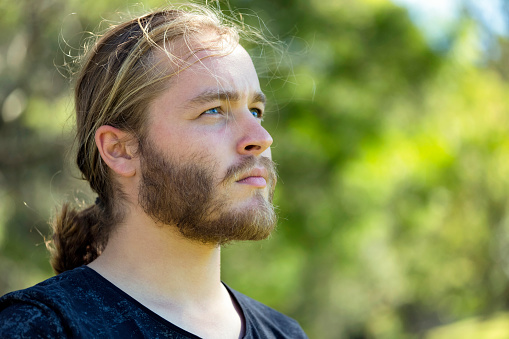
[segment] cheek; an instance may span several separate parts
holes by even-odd
[[[236,142],[233,129],[227,124],[203,125],[181,124],[167,125],[162,125],[154,126],[151,137],[152,141],[162,150],[169,155],[175,156],[183,160],[193,156],[204,159],[208,159],[214,162],[221,168],[228,165],[224,163],[235,160],[230,158],[234,156]]]
[[[180,136],[188,142],[199,148],[204,148],[208,151],[214,152],[214,149],[226,149],[230,147],[235,144],[235,138],[232,129],[228,125],[224,124],[216,124],[218,125],[204,126],[200,126],[195,128],[189,129],[187,134]]]

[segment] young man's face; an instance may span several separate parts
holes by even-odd
[[[211,243],[223,243],[232,240],[254,240],[266,238],[275,226],[276,218],[271,202],[276,179],[275,171],[271,159],[270,146],[272,142],[271,135],[260,125],[265,106],[257,75],[249,55],[241,46],[237,46],[232,53],[222,56],[203,57],[212,52],[201,51],[197,57],[203,59],[172,78],[168,89],[149,106],[149,117],[147,138],[142,144],[140,157],[142,177],[140,184],[139,202],[147,214],[159,222],[176,226],[189,238]]]

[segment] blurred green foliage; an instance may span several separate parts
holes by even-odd
[[[508,42],[500,37],[501,57],[496,61],[480,63],[482,51],[472,42],[477,23],[465,16],[446,52],[433,53],[404,10],[384,0],[231,0],[229,4],[245,13],[245,21],[257,25],[256,13],[264,20],[266,28],[289,45],[283,62],[271,65],[261,80],[273,104],[265,124],[274,137],[273,157],[279,165],[280,175],[276,199],[280,214],[280,226],[269,241],[228,246],[223,252],[223,278],[229,285],[298,319],[311,338],[468,338],[509,338],[506,311],[509,305],[509,193],[509,125]],[[122,14],[162,5],[157,1],[144,1],[144,6],[124,0],[95,1],[23,0],[0,2],[0,105],[0,293],[26,287],[52,275],[44,244],[49,216],[62,201],[73,200],[90,202],[94,199],[70,162],[68,154],[73,127],[71,85],[63,65],[79,53],[87,31],[95,31],[100,21],[118,20]]]

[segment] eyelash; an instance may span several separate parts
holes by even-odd
[[[221,114],[222,112],[221,108],[219,107],[213,107],[215,108],[208,109],[203,112],[202,115],[210,115]],[[261,120],[263,120],[263,113],[261,109],[255,108],[251,108],[250,111],[255,117]],[[206,113],[210,111],[215,111],[214,114]],[[252,111],[256,111],[256,115],[252,113],[254,112]]]

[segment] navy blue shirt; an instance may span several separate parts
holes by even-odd
[[[9,293],[0,298],[0,338],[172,338],[176,339],[199,338],[166,320],[144,306],[87,266],[84,266],[62,273],[27,289]],[[243,313],[245,321],[245,339],[293,338],[308,338],[296,321],[238,292],[228,288],[231,294],[235,298]]]

